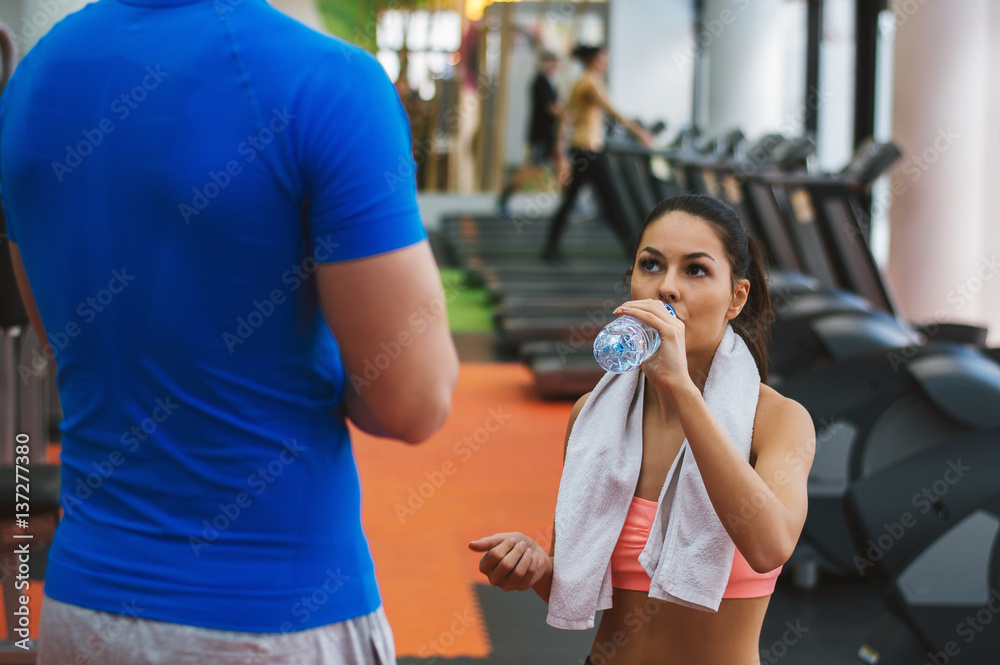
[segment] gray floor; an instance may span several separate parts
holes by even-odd
[[[861,582],[824,577],[814,591],[804,592],[793,588],[788,578],[782,576],[770,604],[761,635],[761,665],[855,665],[860,662],[855,655],[860,644],[882,612],[882,607],[873,590]],[[553,628],[545,624],[546,606],[533,592],[507,593],[485,585],[478,585],[477,591],[494,652],[486,659],[399,658],[400,665],[428,665],[435,663],[454,665],[579,665],[589,651],[595,631],[566,631]]]

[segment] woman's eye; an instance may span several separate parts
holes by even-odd
[[[690,271],[700,271],[700,275],[707,275],[708,271],[706,267],[700,264],[692,264],[689,268]]]
[[[644,259],[640,261],[640,267],[645,271],[650,272],[658,269],[659,265],[657,262],[651,259]]]

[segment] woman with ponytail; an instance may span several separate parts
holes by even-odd
[[[730,206],[709,196],[685,195],[663,201],[645,218],[629,274],[632,299],[614,311],[640,319],[660,333],[660,347],[632,379],[643,388],[619,401],[608,397],[617,378],[606,376],[596,390],[580,399],[571,412],[552,545],[548,553],[522,533],[501,533],[471,542],[470,548],[483,553],[479,567],[493,585],[508,590],[533,588],[549,605],[549,623],[566,628],[584,628],[588,611],[604,609],[587,663],[595,665],[759,663],[759,634],[778,573],[795,548],[807,512],[807,479],[815,448],[815,429],[806,409],[767,386],[767,346],[772,313],[761,250]],[[660,572],[645,551],[659,532],[650,532],[664,496],[682,503],[683,471],[666,483],[671,467],[689,465],[693,455],[708,508],[697,520],[672,525],[686,536],[670,543],[681,549],[707,529],[715,529],[722,540],[713,540],[703,557],[685,561],[695,579],[716,584],[714,603],[691,602],[670,582],[662,587]],[[618,469],[603,470],[623,457],[616,448],[641,437],[637,480]],[[725,371],[713,374],[712,392],[748,406],[740,412],[746,428],[731,427],[727,401],[711,400],[705,385],[714,362]],[[627,425],[620,436],[607,436],[606,423],[618,408],[637,414],[642,424]],[[582,569],[603,578],[610,567],[610,585],[598,598],[580,594],[575,587],[590,589],[593,577],[576,574]],[[568,473],[590,446],[604,462]],[[568,608],[583,607],[584,621],[563,621]],[[716,578],[699,572],[730,556]],[[621,512],[599,508],[610,497],[619,502]],[[584,478],[582,492],[574,492],[569,483]],[[586,507],[590,494],[600,497],[593,510]],[[687,514],[667,507],[671,519]],[[579,561],[597,558],[592,568]]]
[[[549,262],[561,259],[558,249],[559,241],[580,188],[588,182],[593,186],[606,221],[618,237],[627,251],[634,245],[634,237],[618,206],[611,183],[610,164],[604,152],[605,114],[609,114],[635,135],[643,146],[649,147],[652,142],[652,135],[637,123],[625,117],[611,104],[604,82],[608,67],[607,51],[602,47],[580,45],[574,51],[572,55],[584,65],[584,72],[574,85],[563,113],[556,137],[556,163],[562,182],[568,181],[560,207],[552,220],[542,258]],[[567,156],[565,135],[570,130],[569,151]]]

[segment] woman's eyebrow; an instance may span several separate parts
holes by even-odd
[[[698,258],[705,257],[715,262],[715,260],[711,255],[706,252],[700,251],[702,252],[696,252],[690,253],[682,257],[684,260],[688,260]],[[651,247],[647,246],[643,250],[661,258],[666,258],[664,254]]]

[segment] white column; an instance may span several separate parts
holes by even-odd
[[[987,24],[989,28],[988,41],[990,45],[988,60],[990,70],[986,81],[988,92],[984,149],[986,161],[982,179],[983,191],[982,253],[992,265],[991,278],[984,281],[984,286],[977,300],[979,319],[988,324],[991,330],[987,343],[994,347],[1000,346],[1000,267],[996,262],[1000,257],[1000,172],[1000,7],[989,1],[990,16]]]
[[[627,117],[640,119],[645,122],[666,121],[669,135],[691,121],[694,66],[693,13],[691,0],[630,0],[610,2],[608,43],[609,65],[609,95],[620,112]]]
[[[789,99],[801,106],[803,102],[801,90],[804,86],[804,49],[801,62],[789,57],[788,49],[803,38],[805,27],[804,19],[797,33],[789,32],[797,27],[789,24],[788,17],[800,14],[784,0],[705,0],[702,31],[696,37],[703,46],[707,60],[708,114],[706,132],[711,136],[739,127],[749,137],[756,137],[766,132],[787,129]]]
[[[984,324],[1000,329],[999,279],[994,257],[1000,254],[1000,233],[996,232],[1000,184],[1000,123],[997,118],[1000,87],[997,39],[997,10],[990,0],[966,0],[959,11],[950,3],[915,0],[894,3],[897,22],[894,59],[893,138],[903,150],[904,162],[893,171],[890,189],[890,236],[887,275],[903,317],[920,322],[949,321]],[[992,331],[995,345],[1000,330]]]

